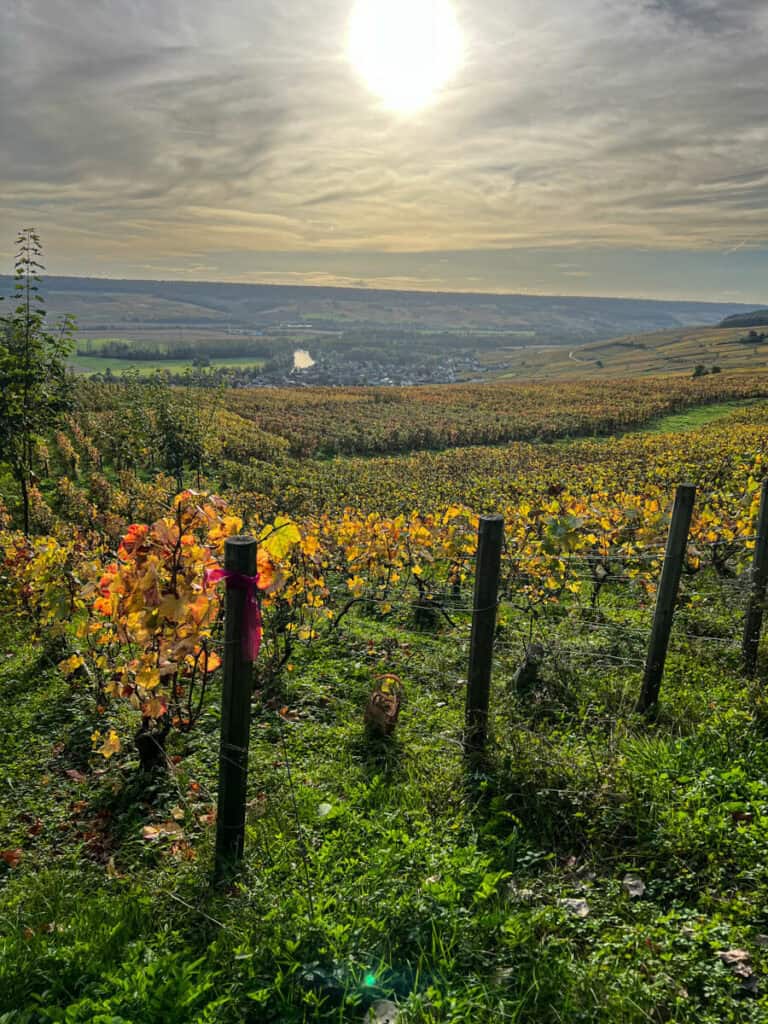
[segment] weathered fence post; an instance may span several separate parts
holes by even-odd
[[[762,483],[761,498],[753,560],[750,596],[745,621],[742,651],[744,668],[748,675],[754,676],[756,672],[758,651],[764,611],[766,604],[766,595],[768,580],[768,476]]]
[[[251,663],[246,657],[243,648],[244,617],[248,598],[248,587],[228,579],[226,593],[220,752],[214,878],[221,880],[231,876],[242,858],[244,842],[249,739],[250,735]],[[250,536],[235,536],[225,540],[224,570],[241,576],[255,577],[257,541]]]
[[[467,752],[481,752],[485,746],[487,738],[492,662],[504,528],[504,518],[500,515],[481,516],[479,522],[472,623],[469,659],[465,733],[464,741]]]
[[[638,712],[646,712],[657,704],[662,679],[686,548],[696,492],[695,485],[684,484],[677,487],[674,505],[657,598],[641,693],[637,706]]]

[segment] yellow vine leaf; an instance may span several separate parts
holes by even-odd
[[[66,676],[70,676],[80,667],[84,664],[84,660],[82,656],[78,654],[74,654],[58,663],[58,669]]]
[[[274,559],[281,560],[286,556],[294,545],[300,543],[301,539],[300,531],[294,522],[286,517],[277,516],[272,525],[264,528],[259,535],[260,546]]]
[[[121,750],[121,742],[115,730],[110,729],[105,740],[101,746],[97,747],[95,752],[102,755],[106,759],[110,758]],[[102,736],[98,731],[93,734],[92,739],[96,744]]]
[[[145,665],[136,673],[136,684],[146,690],[151,690],[159,685],[161,678],[159,669]]]

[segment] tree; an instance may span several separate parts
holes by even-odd
[[[18,486],[21,500],[23,528],[26,535],[30,530],[30,486],[34,481],[34,452],[37,439],[55,426],[70,404],[71,388],[66,369],[66,357],[72,349],[74,322],[67,316],[58,324],[56,333],[47,332],[44,302],[39,292],[40,274],[43,270],[41,240],[32,228],[21,230],[17,240],[14,294],[16,305],[11,314],[0,319],[0,461],[5,462]]]

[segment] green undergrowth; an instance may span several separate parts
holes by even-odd
[[[400,1008],[399,1023],[516,1021],[532,1023],[764,1022],[768,1009],[768,727],[759,687],[742,679],[735,649],[696,641],[673,645],[658,715],[648,723],[634,715],[641,671],[625,664],[613,668],[571,650],[581,626],[573,619],[552,625],[553,639],[572,641],[568,652],[546,661],[536,685],[523,695],[508,691],[519,654],[503,641],[514,614],[502,609],[493,698],[493,740],[483,762],[467,763],[460,747],[467,655],[466,632],[417,631],[409,621],[348,616],[342,634],[297,652],[280,692],[254,699],[245,867],[236,885],[219,890],[210,885],[218,725],[216,692],[197,733],[171,739],[169,772],[142,778],[129,745],[108,762],[91,754],[90,732],[106,720],[128,734],[122,711],[99,713],[80,682],[70,686],[55,669],[56,655],[32,644],[19,624],[0,623],[0,781],[0,848],[19,857],[0,861],[0,1020],[1,1024],[361,1021],[375,1000],[390,999]],[[365,732],[362,712],[377,677],[396,674],[405,694],[395,734],[383,740]],[[715,606],[685,611],[686,629],[719,627]],[[643,894],[630,895],[626,876],[642,880]],[[726,962],[718,953],[735,950],[750,955]],[[618,634],[615,649],[634,653]]]

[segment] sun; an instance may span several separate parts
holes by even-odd
[[[450,0],[357,0],[350,17],[347,47],[349,58],[372,92],[378,96],[389,109],[403,113],[412,113],[428,105],[459,68],[463,51],[461,31]]]

